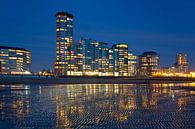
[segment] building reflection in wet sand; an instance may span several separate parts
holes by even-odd
[[[0,111],[1,115],[0,115],[2,120],[5,119],[19,118],[24,117],[29,114],[30,110],[30,102],[28,94],[29,94],[29,86],[19,85],[17,86],[10,86],[12,87],[1,86],[0,91]],[[3,89],[5,90],[2,90]]]
[[[122,85],[117,84],[101,85],[95,85],[83,84],[81,85],[67,85],[45,86],[1,86],[0,91],[0,119],[3,121],[13,120],[17,119],[17,123],[11,127],[23,126],[24,127],[38,127],[40,123],[42,128],[48,127],[55,128],[75,128],[79,127],[86,128],[100,127],[111,128],[150,128],[159,126],[162,127],[172,127],[176,128],[191,127],[193,122],[192,122],[195,117],[193,115],[195,112],[188,112],[195,107],[194,86],[193,84],[151,84],[147,85],[137,84]],[[184,88],[182,87],[187,85],[192,87]],[[27,123],[31,120],[30,124]]]
[[[77,85],[77,89],[72,85],[68,85],[63,91],[68,93],[66,95],[58,95],[54,94],[56,97],[56,116],[57,114],[56,123],[56,128],[69,127],[77,127],[78,122],[82,123],[82,121],[86,121],[86,125],[90,124],[95,126],[96,125],[107,122],[123,122],[128,121],[128,118],[132,115],[137,112],[146,111],[153,111],[155,112],[162,111],[158,109],[158,104],[168,102],[170,98],[175,102],[175,109],[171,110],[182,110],[190,99],[188,96],[190,93],[190,91],[175,91],[170,88],[167,88],[166,85],[152,85],[152,87],[136,85],[130,85],[126,86],[122,85]]]

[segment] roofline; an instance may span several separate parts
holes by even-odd
[[[157,52],[153,51],[145,51],[147,52],[143,52],[140,56],[149,55],[155,55],[160,56]]]
[[[113,48],[117,46],[118,45],[126,45],[128,49],[128,47],[129,47],[127,43],[119,43],[117,44],[113,44],[112,47]]]
[[[75,17],[70,13],[68,12],[60,11],[62,12],[58,12],[54,15],[57,17],[58,15],[62,15],[67,16],[73,18]]]
[[[31,52],[29,50],[22,48],[14,47],[4,46],[0,46],[0,49],[8,49],[21,50],[28,51]]]
[[[108,45],[110,43],[102,42],[98,42],[100,43]]]
[[[116,43],[118,44],[113,44],[113,46],[116,45],[129,45],[126,43]]]

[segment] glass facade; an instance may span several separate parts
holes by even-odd
[[[22,48],[18,48],[10,47],[0,46],[0,73],[5,74],[22,74],[29,73],[30,71],[30,52],[27,50]]]
[[[112,48],[110,48],[109,51],[108,55],[109,53],[109,69],[108,72],[109,70],[109,75],[112,76],[114,76],[114,54],[113,56],[114,53]]]
[[[116,44],[112,46],[113,51],[113,55],[114,65],[113,63],[114,69],[114,76],[128,76],[128,45],[126,44]]]
[[[128,54],[128,76],[136,76],[137,74],[137,56],[135,55],[131,52],[129,53]]]
[[[109,71],[109,52],[108,43],[100,42],[99,43],[99,57],[98,61],[99,67],[99,71],[98,71],[101,77],[102,76],[107,76]]]
[[[76,61],[78,69],[78,72],[82,73],[79,75],[83,75],[83,44],[82,40],[79,40],[77,44],[76,45]]]
[[[109,65],[109,56],[108,52],[109,52],[108,44],[106,43],[101,42],[97,42],[96,40],[81,38],[82,39],[78,41],[77,48],[77,62],[79,62],[78,66],[80,71],[82,71],[83,75],[97,75],[101,74],[102,75],[106,75],[108,71]]]
[[[74,59],[74,55],[75,55],[72,46],[73,48],[73,15],[69,13],[65,12],[58,12],[56,15],[56,60],[54,68],[55,73],[58,75],[71,75],[71,72],[74,71],[75,67]]]
[[[151,76],[156,73],[156,72],[160,70],[160,56],[155,52],[149,51],[151,52],[145,52],[140,56],[139,57],[139,74],[143,76]]]
[[[84,75],[87,74],[94,72],[97,72],[98,68],[97,70],[98,65],[97,67],[98,63],[98,44],[99,46],[98,42],[94,41],[96,40],[81,38],[81,43],[82,45],[80,46],[82,50],[81,53],[83,56],[82,60],[83,64],[83,68],[82,70],[84,71],[82,71]]]
[[[78,41],[77,46],[77,64],[79,69],[83,74],[81,75],[94,76],[135,76],[136,74],[137,60],[137,56],[133,55],[133,54],[128,52],[128,45],[126,44],[116,44],[111,48],[109,48],[108,43],[100,42],[96,41],[96,40],[81,38],[82,39]]]

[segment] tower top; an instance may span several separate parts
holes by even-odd
[[[72,18],[74,18],[74,16],[70,13],[62,11],[61,12],[57,12],[55,16],[57,17],[59,15],[66,16]]]

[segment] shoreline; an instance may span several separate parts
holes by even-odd
[[[135,83],[139,84],[158,83],[190,83],[195,82],[195,78],[177,77],[55,77],[37,76],[1,76],[0,79],[0,84],[2,85],[27,84],[27,85],[30,84],[130,84]]]

